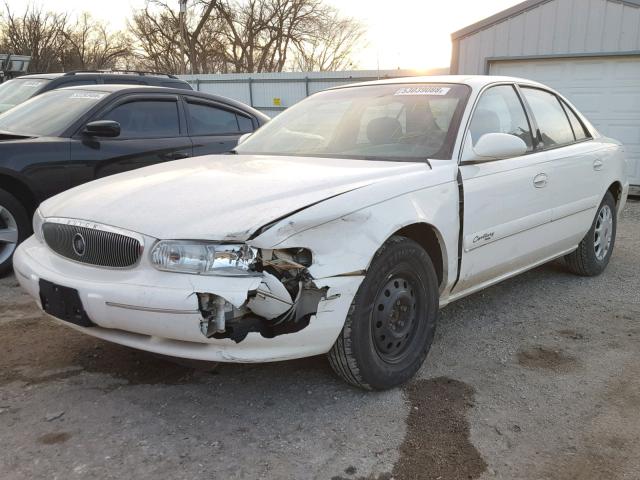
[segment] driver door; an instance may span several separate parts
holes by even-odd
[[[452,293],[475,289],[538,262],[552,254],[554,240],[549,228],[554,205],[549,186],[555,181],[553,166],[546,152],[536,151],[531,125],[518,92],[511,83],[490,87],[482,93],[474,111],[465,139],[465,146],[460,170],[464,192],[464,219],[462,260],[460,278]],[[520,137],[527,146],[527,153],[521,156],[489,161],[463,161],[481,136],[488,133],[506,133]]]
[[[187,134],[186,124],[178,96],[165,94],[141,95],[133,94],[117,100],[91,120],[112,120],[120,123],[121,131],[120,136],[113,138],[102,138],[90,137],[81,133],[77,135],[71,145],[72,181],[76,185],[99,178],[159,163],[186,158],[192,156],[192,143]]]

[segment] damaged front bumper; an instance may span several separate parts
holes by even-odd
[[[116,343],[161,354],[192,359],[227,362],[261,362],[299,358],[328,352],[342,329],[346,316],[363,276],[339,276],[313,280],[313,288],[303,290],[304,298],[298,298],[281,315],[294,310],[296,317],[293,322],[268,322],[254,310],[266,315],[273,304],[260,302],[267,274],[257,277],[220,277],[161,272],[145,262],[130,270],[109,270],[75,263],[58,256],[32,236],[20,246],[14,257],[14,266],[17,278],[24,289],[39,302],[40,279],[77,290],[83,307],[94,326],[81,327],[65,322],[61,322],[84,333]]]

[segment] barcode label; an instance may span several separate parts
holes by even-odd
[[[447,94],[451,89],[447,87],[430,87],[408,87],[400,89],[394,93],[398,96],[407,96],[428,95],[443,96]]]

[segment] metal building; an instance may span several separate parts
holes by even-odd
[[[453,47],[450,73],[508,75],[529,78],[550,85],[571,100],[594,124],[602,133],[622,141],[625,145],[630,161],[630,174],[635,193],[640,193],[640,0],[527,0],[515,6],[452,34]]]
[[[229,97],[252,106],[268,115],[273,116],[309,95],[325,89],[341,85],[365,81],[388,78],[406,77],[419,75],[442,74],[448,73],[448,69],[438,69],[425,72],[419,72],[412,70],[373,70],[329,72],[290,72],[239,74],[215,74],[181,75],[180,77],[190,83],[195,90]]]

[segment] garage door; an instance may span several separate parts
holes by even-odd
[[[502,61],[492,62],[490,66],[491,74],[523,77],[544,83],[559,91],[575,104],[578,108],[596,127],[602,134],[619,140],[624,143],[629,160],[629,173],[632,185],[640,185],[640,56],[612,56],[606,57],[535,60]]]

